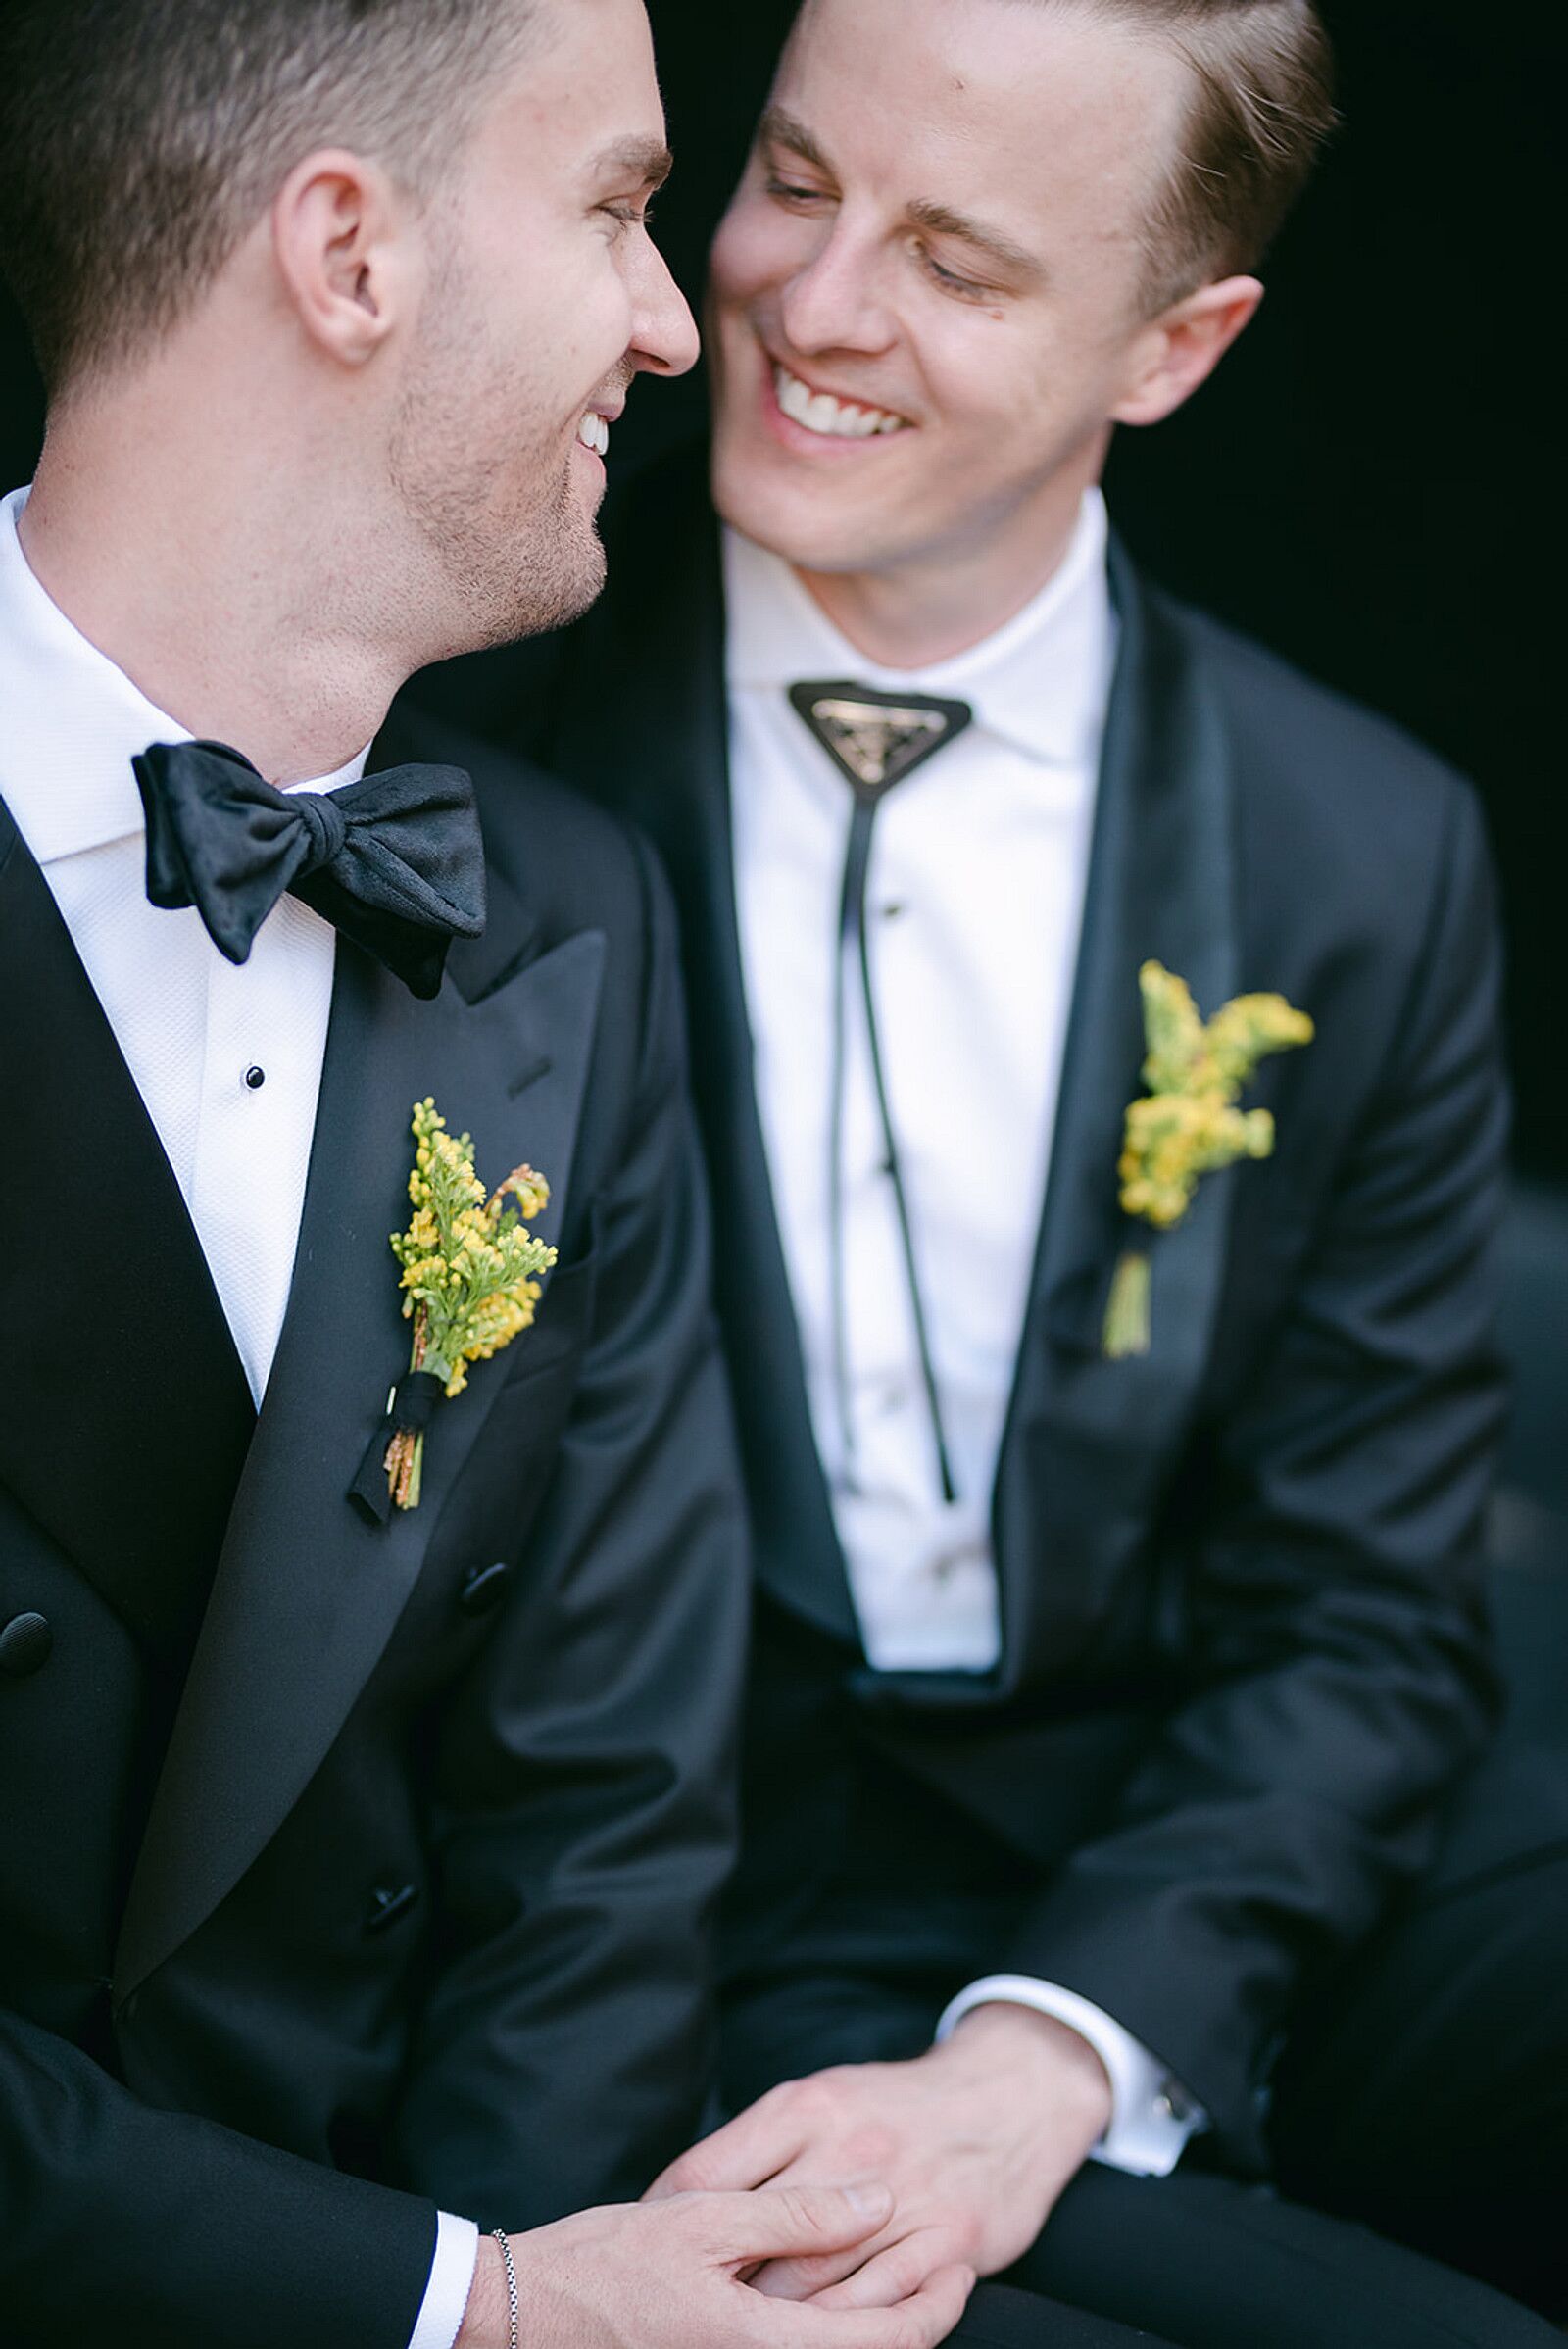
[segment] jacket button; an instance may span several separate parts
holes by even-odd
[[[405,1884],[400,1887],[378,1886],[372,1894],[369,1912],[366,1920],[366,1930],[372,1933],[383,1933],[415,1907],[419,1897],[417,1886]]]
[[[511,1564],[506,1560],[489,1565],[471,1569],[461,1590],[459,1602],[464,1612],[475,1616],[485,1614],[499,1602],[512,1572]]]
[[[29,1677],[42,1668],[52,1652],[54,1638],[49,1622],[39,1613],[27,1612],[16,1617],[0,1631],[0,1673],[19,1680]]]

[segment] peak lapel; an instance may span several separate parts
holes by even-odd
[[[175,1179],[43,875],[0,802],[0,1003],[6,1006],[1,1061],[9,1126],[0,1160],[0,1226],[9,1237],[0,1257],[0,1479],[88,1577],[156,1660],[173,1668],[186,1651],[217,1556],[255,1420],[248,1386]]]
[[[1005,1626],[1004,1678],[1010,1688],[1026,1671],[1054,1675],[1084,1649],[1116,1578],[1133,1562],[1156,1500],[1158,1484],[1202,1374],[1223,1270],[1234,1172],[1206,1178],[1184,1224],[1152,1242],[1153,1346],[1146,1358],[1110,1362],[1102,1353],[1102,1325],[1117,1256],[1144,1232],[1119,1211],[1117,1174],[1125,1108],[1143,1090],[1144,1037],[1138,972],[1151,955],[1187,979],[1205,1017],[1237,992],[1239,946],[1230,754],[1220,713],[1169,612],[1146,594],[1118,549],[1112,576],[1123,634],[1101,777],[1086,916],[1036,1270],[996,1490],[995,1528]]]
[[[554,751],[564,772],[585,782],[645,827],[659,848],[675,895],[681,924],[696,1100],[711,1177],[717,1300],[732,1346],[739,1334],[748,1369],[736,1392],[759,1576],[788,1606],[843,1640],[858,1643],[858,1633],[812,1433],[793,1304],[773,1209],[769,1169],[756,1103],[752,1044],[735,907],[721,548],[702,465],[696,459],[651,471],[622,514],[621,553],[612,560],[612,588],[583,634]],[[650,548],[659,562],[658,593],[646,593]],[[594,690],[599,673],[618,681],[614,694]]]
[[[605,941],[584,932],[492,987],[482,947],[453,964],[476,991],[471,1004],[451,974],[435,1002],[419,1003],[359,952],[340,941],[331,1023],[293,1286],[279,1348],[129,1896],[117,1959],[116,1995],[122,2000],[210,1915],[276,1830],[323,1758],[383,1651],[419,1573],[428,1543],[506,1373],[499,1362],[479,1366],[466,1395],[439,1412],[429,1438],[421,1507],[372,1526],[349,1498],[349,1488],[410,1350],[388,1235],[407,1220],[413,1103],[432,1094],[455,1132],[473,1132],[481,1173],[530,1160],[552,1179],[552,1207],[536,1228],[549,1240],[561,1230],[596,1020]],[[490,936],[502,928],[493,895]]]

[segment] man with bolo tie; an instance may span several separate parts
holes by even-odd
[[[1564,1993],[1532,1920],[1562,1913],[1560,1783],[1477,1776],[1497,1710],[1480,1599],[1481,1521],[1501,1409],[1490,1273],[1506,1140],[1494,910],[1480,819],[1466,788],[1407,739],[1151,587],[1109,534],[1099,482],[1114,428],[1156,423],[1196,392],[1256,310],[1259,263],[1333,122],[1323,30],[1300,0],[808,0],[711,258],[712,452],[629,483],[611,523],[611,593],[583,627],[484,676],[489,720],[648,829],[675,884],[759,1576],[740,1873],[727,1910],[725,2084],[732,2120],[670,2170],[668,2188],[826,2176],[849,2152],[891,2165],[901,2208],[870,2247],[764,2271],[764,2289],[869,2306],[948,2257],[1201,2348],[1544,2338],[1534,2318],[1466,2278],[1276,2196],[1270,2178],[1363,2209],[1450,2212],[1444,2251],[1484,2269],[1494,2213],[1562,2167]]]

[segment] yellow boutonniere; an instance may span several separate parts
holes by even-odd
[[[1275,1122],[1267,1109],[1242,1110],[1235,1104],[1264,1056],[1311,1043],[1315,1023],[1276,993],[1237,997],[1203,1024],[1186,982],[1152,959],[1140,972],[1148,1055],[1142,1072],[1150,1093],[1129,1105],[1119,1171],[1123,1211],[1162,1232],[1181,1222],[1203,1175],[1245,1158],[1265,1160],[1275,1149]],[[1151,1342],[1151,1265],[1147,1250],[1128,1249],[1117,1266],[1104,1324],[1103,1350],[1113,1360],[1149,1352]]]
[[[408,1191],[414,1211],[407,1232],[392,1235],[390,1245],[403,1270],[404,1317],[414,1322],[410,1379],[423,1382],[424,1419],[433,1400],[460,1395],[466,1385],[469,1365],[494,1355],[531,1325],[542,1291],[538,1276],[555,1265],[557,1251],[529,1235],[523,1220],[541,1214],[549,1201],[549,1185],[528,1166],[517,1167],[490,1197],[476,1175],[471,1137],[450,1135],[431,1099],[414,1110],[413,1131],[417,1150]],[[423,1425],[397,1425],[383,1459],[392,1500],[401,1510],[418,1507],[424,1445]]]

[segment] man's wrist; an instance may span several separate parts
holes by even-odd
[[[505,2270],[499,2246],[491,2236],[480,2237],[473,2281],[455,2349],[497,2349],[508,2340],[509,2307]]]
[[[1113,2113],[1113,2090],[1107,2069],[1093,2045],[1069,2025],[1026,2006],[999,2001],[976,2006],[961,2018],[943,2046],[952,2059],[968,2066],[978,2062],[1018,2082],[1024,2092],[1057,2117],[1070,2116],[1082,2132],[1085,2155],[1109,2129]]]
[[[1093,2159],[1133,2175],[1166,2176],[1176,2167],[1191,2136],[1208,2126],[1207,2115],[1160,2059],[1094,2002],[1060,1984],[1033,1977],[994,1974],[972,1983],[950,2003],[938,2025],[938,2041],[949,2038],[968,2014],[997,2003],[1026,2007],[1077,2032],[1097,2054],[1111,2083],[1111,2118],[1102,2137],[1090,2148]]]

